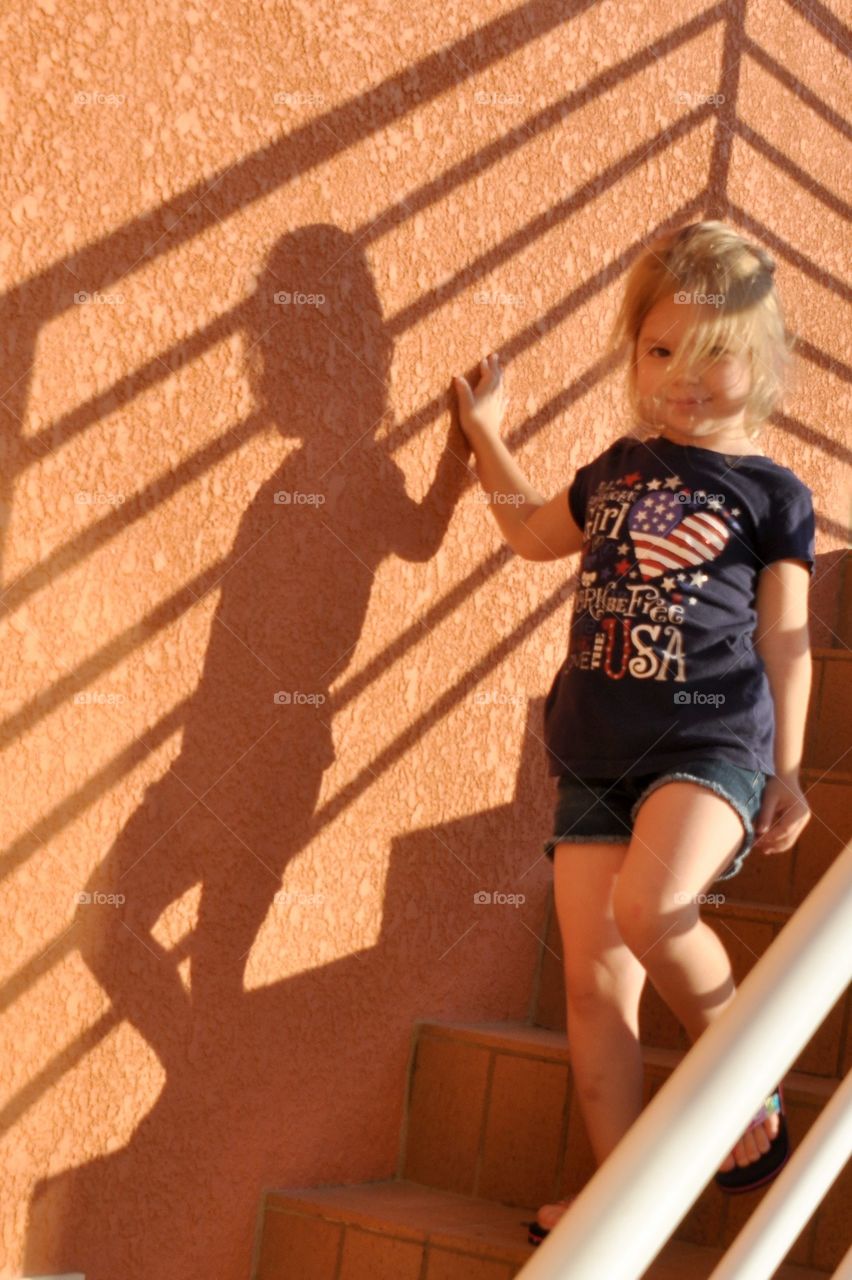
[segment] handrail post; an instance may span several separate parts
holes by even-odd
[[[532,1280],[639,1280],[735,1143],[756,1109],[756,1102],[776,1085],[852,978],[852,845],[850,841],[740,985],[734,1000],[703,1033],[614,1150],[517,1275]]]

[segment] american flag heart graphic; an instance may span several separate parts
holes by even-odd
[[[643,497],[634,504],[629,514],[628,523],[642,577],[646,580],[659,576],[665,572],[694,566],[716,558],[724,548],[730,536],[730,530],[722,518],[710,511],[692,511],[684,517],[685,505],[674,493],[657,492]]]

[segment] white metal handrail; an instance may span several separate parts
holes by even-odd
[[[736,1142],[756,1109],[755,1099],[768,1095],[790,1066],[852,979],[852,845],[850,841],[737,989],[736,998],[701,1036],[517,1275],[530,1280],[639,1280]],[[773,1273],[745,1260],[738,1276],[752,1280],[767,1280]],[[807,1206],[805,1196],[788,1210],[792,1219]],[[798,1161],[797,1170],[803,1174],[809,1161]],[[796,1222],[795,1239],[807,1218]]]

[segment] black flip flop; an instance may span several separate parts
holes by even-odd
[[[549,1230],[534,1220],[535,1221],[522,1221],[521,1225],[528,1227],[528,1244],[537,1245],[549,1234]]]
[[[782,1086],[779,1084],[761,1108],[762,1115],[751,1123],[746,1131],[761,1123],[767,1109],[777,1111],[779,1118],[779,1129],[767,1152],[761,1154],[757,1160],[743,1167],[737,1166],[730,1170],[715,1173],[715,1182],[720,1189],[731,1195],[757,1189],[773,1180],[787,1162],[790,1152],[790,1146],[783,1100]]]
[[[528,1244],[537,1245],[549,1234],[551,1229],[543,1226],[536,1220],[531,1221],[522,1221],[521,1225],[528,1227]],[[568,1207],[571,1207],[566,1205],[566,1212]]]

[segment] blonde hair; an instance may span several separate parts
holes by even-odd
[[[734,347],[751,355],[752,383],[744,408],[744,431],[753,440],[790,385],[794,344],[785,326],[780,302],[773,279],[775,264],[768,252],[719,221],[710,220],[695,223],[655,238],[629,269],[621,303],[609,338],[608,351],[620,360],[628,358],[627,396],[641,436],[655,429],[643,419],[637,395],[635,374],[637,342],[644,318],[660,299],[688,295],[683,301],[712,297],[712,306],[695,307],[680,351],[669,367],[670,377],[710,360],[715,347]]]

